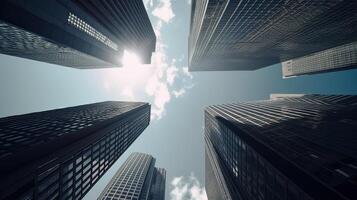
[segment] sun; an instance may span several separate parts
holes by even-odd
[[[141,61],[137,54],[133,53],[134,52],[130,52],[126,50],[125,49],[122,59],[121,63],[122,62],[123,67],[138,67],[138,66],[142,65]]]
[[[142,64],[139,56],[132,52],[125,50],[123,55],[120,59],[122,66],[117,68],[113,68],[107,69],[103,72],[105,77],[105,88],[109,89],[113,88],[119,90],[123,90],[123,86],[124,88],[123,93],[128,94],[135,93],[135,91],[140,91],[146,87],[147,83],[156,71],[157,70],[149,65]]]

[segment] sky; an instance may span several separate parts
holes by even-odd
[[[141,152],[153,155],[156,159],[156,166],[167,169],[166,194],[166,200],[205,200],[204,173],[203,109],[208,105],[247,101],[268,99],[271,93],[340,94],[357,94],[357,70],[352,70],[286,79],[282,79],[281,68],[280,64],[253,71],[213,72],[188,72],[187,63],[187,48],[189,28],[190,0],[144,0],[151,21],[157,36],[157,49],[153,56],[151,65],[141,65],[130,60],[122,68],[82,70],[4,55],[0,55],[0,117],[34,112],[110,100],[125,101],[142,101],[149,102],[152,107],[151,124],[121,157],[98,182],[85,197],[86,200],[96,199],[124,160],[133,152]],[[135,57],[134,53],[127,52],[127,58]]]

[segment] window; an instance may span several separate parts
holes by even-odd
[[[117,51],[118,51],[118,45],[116,44],[108,38],[101,33],[99,32],[87,23],[75,15],[71,13],[69,13],[68,18],[67,20],[69,24],[82,31],[101,42],[107,46]]]

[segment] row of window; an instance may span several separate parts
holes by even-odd
[[[39,173],[35,180],[36,186],[26,193],[26,199],[55,199],[59,197],[63,199],[81,199],[99,179],[140,134],[145,129],[149,122],[149,112],[145,109],[125,119],[115,128],[97,142],[85,147],[80,152],[73,156],[69,155],[67,160],[59,163],[57,159],[48,162],[43,166],[39,167]]]
[[[129,199],[134,198],[134,199],[138,198],[142,190],[143,184],[148,172],[151,165],[150,164],[153,158],[148,155],[139,153],[135,153],[130,155],[128,159],[126,160],[113,179],[115,180],[103,196],[104,199],[108,198],[112,198],[118,196],[125,199],[127,198]],[[140,177],[138,182],[138,178],[135,177]]]
[[[226,172],[223,174],[229,174],[224,178],[231,179],[236,185],[237,192],[248,199],[269,200],[300,200],[311,199],[306,194],[297,187],[277,170],[272,166],[253,149],[228,128],[218,122],[211,115],[206,115],[206,127],[205,134],[213,144],[218,154],[220,159],[223,164],[222,169]]]
[[[345,67],[349,67],[357,63],[357,43],[352,43],[345,45],[326,50],[315,54],[300,58],[292,60],[283,63],[283,67],[290,72],[285,75],[293,75],[297,74],[313,72],[323,70],[327,70],[337,68]]]
[[[0,33],[1,31],[0,40],[1,40],[0,47],[3,53],[7,54],[45,62],[55,64],[73,67],[76,68],[85,68],[103,66],[112,66],[113,64],[107,62],[99,59],[95,57],[87,55],[73,49],[55,44],[48,41],[44,38],[11,25],[3,23],[0,23]]]
[[[109,47],[117,51],[118,51],[118,45],[112,41],[107,37],[95,29],[90,25],[75,15],[71,13],[69,13],[67,22],[72,25],[82,31],[83,31]]]
[[[34,146],[61,136],[65,134],[69,134],[87,128],[107,119],[117,116],[132,109],[138,105],[134,103],[118,102],[120,103],[102,103],[94,105],[93,104],[63,109],[65,110],[59,110],[49,111],[42,113],[37,113],[21,116],[20,116],[15,120],[8,120],[5,118],[0,121],[0,158],[10,155],[13,150],[18,151],[21,147]]]
[[[354,7],[352,3],[348,4],[346,3],[345,7],[340,6],[336,6],[337,1],[330,1],[322,6],[319,2],[311,1],[292,1],[287,4],[282,0],[273,1],[269,0],[263,0],[259,1],[231,1],[222,13],[218,0],[201,9],[197,4],[193,16],[193,24],[190,37],[197,38],[197,34],[200,33],[199,44],[196,40],[190,41],[190,49],[195,49],[190,52],[195,53],[193,60],[202,59],[202,55],[208,56],[213,55],[224,56],[226,52],[230,54],[238,55],[244,52],[249,54],[263,52],[258,57],[264,54],[266,58],[279,55],[290,58],[297,53],[296,49],[302,49],[308,52],[316,49],[321,42],[321,34],[338,36],[337,41],[353,31],[349,20],[345,20],[345,24],[339,24],[341,34],[336,33],[336,18],[341,17],[341,13],[352,13],[348,6]],[[206,11],[205,16],[201,16],[202,10]],[[321,16],[325,16],[323,20],[317,19]],[[330,26],[326,26],[326,22],[331,22]],[[211,18],[219,18],[219,22]],[[203,26],[200,24],[203,19]],[[305,41],[310,41],[307,45]],[[346,32],[343,28],[347,28]],[[314,21],[311,27],[311,22]]]

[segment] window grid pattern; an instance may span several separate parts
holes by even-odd
[[[330,49],[307,56],[300,58],[287,61],[282,63],[283,77],[287,77],[299,75],[317,73],[326,72],[334,70],[338,70],[349,69],[357,66],[357,42],[344,45]]]
[[[101,42],[107,46],[117,51],[118,51],[118,45],[111,40],[109,38],[98,31],[90,25],[72,13],[69,13],[68,18],[67,20],[69,24],[82,31]]]
[[[103,192],[99,199],[106,200],[114,200],[118,199],[127,200],[146,200],[147,195],[143,194],[144,191],[150,191],[151,184],[151,180],[148,180],[153,174],[154,165],[155,161],[153,157],[149,155],[141,153],[132,153],[129,157],[120,168],[106,188]]]
[[[39,145],[67,134],[73,134],[81,130],[103,122],[144,104],[141,103],[112,102],[107,102],[103,103],[93,104],[56,110],[49,112],[43,112],[12,117],[9,117],[0,119],[0,158],[11,156],[14,152],[22,149]]]
[[[262,142],[281,156],[308,172],[312,176],[323,182],[343,195],[352,199],[357,187],[357,153],[354,148],[357,140],[353,133],[357,130],[357,126],[355,96],[331,95],[306,95],[302,97],[290,97],[267,101],[211,106],[206,109],[205,116],[205,135],[216,150],[222,163],[222,170],[228,172],[227,179],[233,177],[232,181],[238,185],[236,189],[240,194],[248,199],[310,199],[307,194],[294,184],[294,180],[290,180],[261,155],[244,140],[218,120],[217,117],[221,117],[235,123],[241,131]],[[329,122],[329,118],[334,119],[334,123]],[[340,134],[341,129],[344,133]]]
[[[109,130],[101,133],[99,132],[103,130],[95,130],[99,133],[104,135],[96,138],[89,138],[96,134],[89,133],[90,137],[85,137],[81,140],[54,151],[51,158],[39,161],[35,160],[28,164],[31,166],[36,164],[36,172],[27,175],[34,178],[31,180],[26,178],[15,194],[9,194],[16,199],[81,199],[135,140],[144,130],[148,125],[150,121],[150,107],[143,103],[117,102],[105,102],[80,106],[37,113],[6,118],[2,118],[0,123],[2,128],[6,125],[22,125],[25,121],[27,126],[29,121],[37,119],[58,120],[67,123],[68,118],[74,127],[72,131],[66,134],[74,134],[82,129],[86,129],[93,126],[102,126],[101,121],[111,120],[111,118],[121,115],[133,109],[141,108],[126,116],[103,126]],[[53,139],[61,141],[61,137],[56,134],[53,138],[40,139],[45,143]],[[58,133],[67,129],[68,127],[61,124]],[[37,151],[36,145],[31,149],[25,151]],[[76,124],[76,119],[81,119],[82,124]],[[38,127],[40,124],[33,123],[32,127]],[[26,130],[30,131],[30,127],[26,127]],[[68,153],[69,149],[75,149]],[[7,184],[12,183],[8,181]],[[42,132],[46,131],[41,129]]]
[[[236,184],[236,187],[230,187],[230,192],[238,194],[245,199],[270,200],[283,200],[287,199],[306,200],[310,200],[310,197],[298,188],[294,183],[290,181],[277,170],[266,160],[262,157],[252,148],[235,134],[223,125],[218,123],[212,116],[206,115],[206,122],[205,134],[213,144],[218,153],[222,169],[226,179],[231,179],[234,184]]]
[[[166,170],[162,168],[155,168],[153,177],[154,176],[152,185],[148,200],[164,200],[165,198],[165,190],[166,174]]]
[[[119,127],[114,129],[106,136],[97,142],[91,145],[63,165],[62,172],[62,185],[63,187],[61,192],[64,199],[81,199],[99,179],[114,163],[134,141],[142,132],[146,128],[145,124],[147,124],[149,120],[149,114],[145,114],[132,121],[124,121]]]
[[[70,157],[65,161],[59,164],[52,165],[51,162],[46,164],[50,167],[44,166],[38,167],[41,172],[36,178],[37,186],[33,192],[27,192],[29,199],[64,199],[68,200],[75,199],[81,199],[99,179],[114,163],[144,130],[149,121],[149,114],[145,113],[132,120],[124,120],[114,129],[98,141],[86,147],[75,155]]]
[[[356,96],[352,95],[303,95],[298,98],[291,97],[282,95],[282,96],[277,98],[286,102],[304,103],[322,105],[331,105],[329,106],[337,105],[341,105],[345,106],[352,105],[357,105],[357,100]]]
[[[36,60],[50,63],[55,64],[78,68],[110,67],[114,65],[89,55],[80,52],[71,48],[67,47],[60,46],[40,36],[22,29],[3,22],[0,19],[0,38],[2,42],[0,44],[0,53]]]
[[[110,1],[84,0],[77,0],[76,3],[89,13],[102,25],[116,37],[116,38],[125,49],[138,52],[145,62],[143,63],[150,63],[151,53],[155,51],[156,41],[156,37],[142,0],[132,0]]]
[[[191,14],[190,34],[189,37],[189,60],[191,60],[193,55],[194,51],[193,47],[195,47],[197,43],[198,38],[200,33],[199,31],[202,25],[206,7],[208,2],[208,0],[206,0],[198,1],[194,0],[190,3],[192,3]]]
[[[189,45],[190,52],[189,61],[191,69],[198,70],[206,70],[245,69],[242,63],[251,66],[251,70],[309,54],[346,43],[355,41],[353,39],[356,33],[357,16],[356,12],[357,4],[355,1],[350,1],[330,0],[326,1],[308,0],[299,1],[291,0],[263,0],[259,1],[255,0],[233,1],[223,0],[209,0],[206,7],[199,6],[207,2],[197,0],[191,18],[191,25]]]

